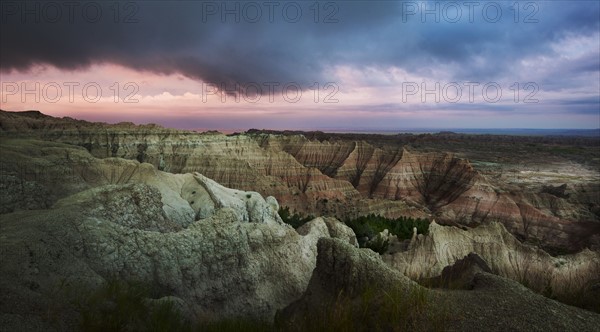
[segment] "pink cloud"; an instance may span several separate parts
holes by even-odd
[[[480,96],[475,103],[470,103],[466,94],[459,103],[435,102],[431,95],[426,103],[421,102],[420,93],[403,99],[405,82],[413,82],[420,88],[423,82],[430,90],[437,82],[443,86],[451,82],[412,75],[399,68],[337,66],[328,70],[333,84],[326,86],[326,82],[319,82],[319,90],[306,90],[297,95],[293,88],[286,96],[279,93],[244,98],[217,94],[212,86],[176,74],[166,75],[137,71],[110,64],[101,64],[82,71],[65,71],[50,67],[36,67],[26,73],[14,72],[3,74],[1,108],[13,111],[35,109],[52,116],[66,116],[93,121],[116,122],[157,123],[170,127],[190,129],[233,129],[266,128],[289,129],[346,128],[377,128],[386,129],[420,127],[441,128],[488,127],[595,127],[598,115],[563,116],[559,115],[550,116],[542,111],[542,105],[515,104],[509,89],[512,81],[501,82],[505,94],[497,103],[485,103]],[[541,92],[538,98],[561,98],[558,92]],[[447,73],[436,72],[436,78],[452,77]]]

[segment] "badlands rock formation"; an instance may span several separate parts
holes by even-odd
[[[198,173],[194,173],[192,181],[186,181],[181,189],[182,197],[187,200],[196,213],[196,219],[203,219],[212,216],[216,209],[225,208],[230,208],[238,213],[237,219],[243,222],[259,222],[273,224],[283,224],[278,212],[279,205],[274,197],[270,196],[265,200],[258,192],[249,192],[227,188],[208,178]]]
[[[405,276],[384,265],[378,257],[368,253],[366,249],[357,250],[341,240],[321,238],[318,243],[317,265],[306,291],[300,299],[278,313],[277,318],[282,324],[292,330],[302,331],[304,327],[322,327],[322,321],[333,318],[344,320],[325,323],[325,327],[334,330],[338,327],[356,331],[391,330],[410,320],[409,328],[420,330],[497,331],[515,330],[530,331],[594,331],[600,323],[600,315],[556,302],[534,293],[516,282],[484,272],[475,273],[472,280],[472,289],[468,291],[438,291],[426,289],[412,282]],[[398,323],[391,326],[390,322]],[[390,310],[390,304],[395,306]]]
[[[332,215],[342,219],[373,213],[391,217],[407,216],[420,217],[434,217],[440,223],[472,226],[497,221],[503,223],[512,234],[547,247],[573,250],[600,245],[600,176],[597,171],[590,173],[588,181],[568,180],[567,189],[557,196],[544,180],[522,187],[514,181],[537,181],[533,178],[505,178],[510,172],[483,174],[468,161],[443,152],[419,152],[401,145],[394,145],[382,139],[382,143],[340,139],[310,140],[301,135],[280,135],[256,133],[245,135],[227,136],[216,133],[198,133],[166,129],[153,125],[136,126],[129,123],[111,125],[50,117],[37,112],[20,113],[0,112],[0,130],[4,137],[34,137],[83,147],[94,156],[102,159],[116,157],[152,164],[155,168],[173,173],[187,173],[198,172],[226,186],[273,196],[283,205],[301,213],[313,215]],[[15,200],[12,205],[48,206],[49,201]],[[23,183],[23,190],[29,192],[44,190],[33,183]],[[18,178],[13,176],[0,185],[13,188]]]
[[[149,164],[117,158],[95,159],[84,149],[58,143],[25,140],[3,140],[3,171],[14,176],[24,175],[19,180],[46,190],[36,192],[26,188],[3,193],[3,201],[14,203],[8,208],[15,212],[0,214],[1,239],[0,326],[15,331],[28,327],[34,330],[73,329],[77,323],[76,315],[66,300],[68,289],[81,291],[94,288],[113,278],[129,282],[142,282],[155,290],[156,298],[174,299],[184,307],[189,318],[204,317],[220,318],[241,316],[270,320],[275,312],[300,296],[308,283],[316,262],[316,242],[321,237],[338,236],[356,245],[352,230],[332,219],[315,219],[306,226],[308,231],[301,235],[288,225],[283,225],[276,211],[278,202],[273,198],[263,199],[259,194],[226,188],[200,174],[172,174],[159,171]],[[30,193],[37,197],[31,202],[45,202],[23,211],[14,195],[25,195]],[[28,166],[19,174],[18,161],[26,162]],[[40,174],[30,172],[43,164],[47,165]],[[56,312],[59,317],[49,317],[47,312]],[[59,310],[55,307],[58,303],[66,307]]]
[[[446,266],[444,268],[439,276],[423,280],[423,283],[432,287],[438,287],[450,289],[465,289],[470,290],[474,288],[474,281],[477,273],[493,273],[485,261],[480,256],[475,253],[471,253],[463,258],[458,260],[452,265]]]
[[[314,312],[343,292],[353,297],[372,286],[385,293],[389,288],[411,290],[448,302],[454,317],[453,328],[498,330],[513,327],[586,330],[598,325],[598,316],[541,297],[509,280],[478,271],[472,274],[472,292],[442,292],[426,290],[409,280],[438,276],[445,267],[474,252],[486,262],[491,272],[520,281],[549,296],[579,295],[597,297],[598,253],[587,250],[571,256],[552,257],[541,250],[522,244],[505,229],[518,234],[541,232],[558,235],[544,241],[570,244],[581,206],[578,202],[595,203],[593,194],[551,187],[540,193],[505,193],[467,161],[448,154],[417,152],[399,147],[380,146],[358,141],[311,141],[302,136],[196,134],[150,126],[96,124],[70,119],[57,119],[34,112],[19,114],[0,112],[0,174],[0,326],[7,330],[74,330],[79,318],[73,294],[84,294],[113,279],[147,284],[153,290],[152,301],[174,300],[189,318],[208,317],[215,319],[244,316],[270,321],[278,310],[288,307],[279,315],[284,323]],[[389,215],[448,216],[460,223],[484,225],[468,230],[431,224],[429,235],[416,237],[412,243],[382,258],[370,250],[358,249],[353,231],[332,217],[318,217],[295,231],[277,216],[278,200],[301,211],[346,216],[375,212]],[[518,320],[510,307],[538,308]],[[504,224],[490,223],[492,214]],[[531,215],[539,216],[530,223],[523,223]]]
[[[573,255],[553,257],[539,248],[522,244],[499,223],[492,223],[467,230],[439,225],[434,222],[430,224],[428,235],[419,235],[412,240],[408,250],[383,255],[383,260],[389,265],[414,280],[439,276],[445,267],[452,265],[469,254],[474,253],[481,257],[489,267],[492,273],[512,279],[548,296],[565,299],[577,294],[587,294],[586,296],[595,297],[600,286],[600,252],[585,250]],[[590,298],[594,305],[600,308],[600,299]]]

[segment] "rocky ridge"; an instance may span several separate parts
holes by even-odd
[[[391,217],[405,216],[422,217],[434,217],[441,223],[472,226],[497,221],[503,223],[510,232],[524,239],[537,242],[547,247],[573,250],[600,245],[600,225],[598,212],[600,208],[599,185],[597,180],[587,185],[575,183],[570,185],[571,194],[557,196],[542,187],[539,192],[521,191],[512,187],[507,187],[475,169],[470,162],[447,153],[424,153],[408,150],[404,147],[387,145],[377,146],[364,141],[310,140],[300,134],[291,136],[256,133],[248,135],[227,136],[216,133],[198,133],[165,129],[155,125],[136,126],[129,123],[111,125],[85,122],[67,118],[59,119],[32,112],[26,114],[2,112],[0,116],[1,135],[8,137],[27,136],[84,147],[96,158],[124,158],[152,164],[158,169],[175,173],[199,172],[223,185],[274,196],[281,204],[301,213],[315,215],[333,215],[343,219],[373,213]]]
[[[413,280],[421,280],[442,275],[445,268],[453,265],[470,254],[476,254],[489,266],[490,272],[519,282],[538,292],[553,298],[573,300],[573,294],[585,294],[586,299],[578,299],[588,303],[595,308],[600,308],[600,303],[597,298],[597,291],[600,287],[600,255],[598,251],[585,250],[576,254],[554,257],[534,246],[523,244],[507,231],[501,223],[493,223],[466,230],[453,227],[442,226],[432,221],[427,235],[415,235],[406,250],[386,253],[381,257],[387,264]]]
[[[73,330],[77,324],[76,316],[69,316],[70,311],[54,307],[57,303],[66,306],[64,289],[90,290],[113,278],[130,282],[143,282],[155,290],[157,299],[168,298],[182,304],[187,318],[210,317],[217,319],[228,317],[247,317],[270,320],[275,312],[301,295],[308,283],[316,262],[316,243],[320,237],[339,236],[355,244],[356,240],[351,229],[333,219],[324,220],[320,218],[311,221],[302,236],[289,226],[282,224],[275,210],[276,201],[272,198],[265,200],[258,194],[225,188],[200,174],[175,175],[154,170],[151,165],[120,159],[111,162],[136,167],[126,182],[118,184],[101,184],[60,199],[48,209],[19,211],[0,215],[1,230],[0,257],[3,263],[0,284],[0,321],[4,329],[18,330],[31,325],[33,330]],[[191,189],[205,192],[188,195],[186,199],[197,199],[203,195],[201,219],[188,204],[189,213],[170,214],[165,207],[174,202],[187,202],[183,197]],[[55,310],[61,315],[57,326],[45,313]],[[98,160],[97,166],[111,167]],[[150,184],[160,180],[162,187]],[[52,146],[56,143],[43,143]]]
[[[382,264],[378,257],[355,249],[340,240],[323,238],[318,241],[317,265],[304,296],[279,312],[277,318],[293,331],[309,327],[321,328],[320,321],[329,314],[341,320],[324,328],[345,328],[359,331],[394,330],[398,325],[388,325],[392,322],[405,324],[407,317],[411,322],[408,328],[423,330],[496,331],[516,330],[523,331],[594,331],[600,323],[599,315],[553,301],[533,292],[514,281],[481,271],[474,272],[470,278],[471,290],[429,290],[415,284],[402,274]],[[408,314],[412,310],[416,315],[406,314],[404,305],[409,305]],[[390,304],[397,307],[390,311]],[[308,324],[305,317],[310,317]]]
[[[469,252],[478,252],[496,273],[510,277],[510,262],[530,257],[534,263],[516,266],[543,268],[553,271],[549,280],[552,287],[559,288],[560,282],[585,281],[586,294],[593,294],[595,253],[585,251],[572,257],[554,258],[538,250],[523,246],[500,225],[481,226],[469,231],[432,224],[429,236],[416,237],[408,250],[382,259],[372,251],[356,248],[357,242],[352,230],[333,218],[317,218],[297,230],[282,224],[276,213],[278,202],[272,196],[265,199],[257,192],[227,188],[199,173],[173,174],[156,169],[152,164],[116,157],[96,158],[84,147],[47,140],[4,138],[0,141],[3,182],[9,190],[1,192],[4,211],[0,216],[0,257],[2,261],[0,285],[0,325],[9,330],[73,330],[77,324],[76,313],[64,309],[64,288],[77,290],[92,289],[113,278],[130,282],[144,282],[154,290],[153,300],[169,299],[178,302],[188,318],[209,317],[216,319],[240,316],[271,320],[276,312],[299,299],[310,307],[316,303],[311,298],[329,299],[341,290],[353,294],[360,293],[367,285],[417,287],[406,275],[418,279],[428,271],[434,276]],[[558,312],[556,327],[570,326],[582,331],[595,324],[597,316],[541,297],[502,277],[474,274],[473,293],[451,293],[456,297],[457,317],[469,317],[467,322],[461,318],[454,323],[464,328],[484,316],[484,323],[496,330],[519,323],[523,326],[548,326],[543,322],[529,322],[524,318],[512,322],[502,321],[503,325],[488,325],[496,321],[489,312],[500,310],[489,297],[498,297],[507,303],[523,303],[535,309],[534,318]],[[464,303],[478,303],[478,297],[486,297],[490,305],[477,304],[477,308],[465,308]],[[458,249],[448,245],[459,242]],[[334,242],[322,238],[338,238]],[[565,271],[573,271],[573,279]]]

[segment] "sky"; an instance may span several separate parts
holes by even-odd
[[[600,128],[600,1],[196,1],[146,1],[142,2],[2,1],[0,21],[0,57],[1,109],[10,111],[35,110],[54,116],[68,116],[89,121],[151,123],[182,129],[244,130],[249,128],[323,130],[395,130],[417,128]]]

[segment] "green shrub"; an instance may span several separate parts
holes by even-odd
[[[290,212],[289,207],[280,207],[279,212],[278,210],[279,215],[285,223],[289,224],[296,229],[308,222],[314,219],[314,216],[308,216],[304,217],[300,214],[295,213],[293,214]]]
[[[402,217],[394,219],[390,219],[377,215],[371,214],[366,216],[362,216],[345,222],[348,226],[352,228],[358,239],[365,238],[373,239],[379,233],[386,229],[392,234],[398,236],[399,240],[406,239],[411,239],[413,232],[413,227],[417,227],[417,234],[427,234],[429,225],[429,221],[425,219],[405,217]],[[366,245],[366,241],[358,244],[362,247]]]
[[[387,250],[389,246],[389,239],[384,237],[380,235],[382,234],[377,234],[374,238],[366,242],[364,246],[366,248],[368,248],[376,252],[381,255],[385,253]]]

